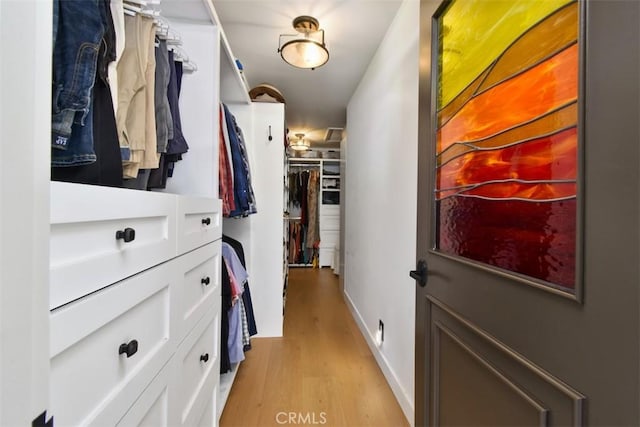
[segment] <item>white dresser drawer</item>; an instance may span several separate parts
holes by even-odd
[[[180,291],[177,302],[179,341],[185,338],[187,334],[205,314],[209,310],[214,306],[219,308],[221,304],[221,289],[220,285],[221,277],[220,267],[221,259],[221,241],[218,240],[182,256],[178,259],[180,267],[181,276],[178,283]]]
[[[222,221],[221,202],[219,199],[182,196],[178,196],[178,253],[181,254],[189,251],[221,238],[222,232]]]
[[[50,320],[50,362],[51,408],[56,418],[56,425],[115,425],[170,358],[176,347],[175,331],[171,317],[171,309],[176,280],[174,262],[168,262],[53,311]],[[130,355],[125,354],[129,344]],[[133,345],[137,341],[137,352]]]
[[[216,411],[216,401],[215,396],[216,390],[214,390],[214,398],[210,399],[197,424],[196,423],[196,427],[213,427],[217,425],[216,420],[217,422],[216,416],[217,412]]]
[[[156,377],[117,425],[120,427],[168,427],[174,425],[171,418],[173,414],[170,411],[170,382],[172,371],[172,364],[170,361]]]
[[[320,248],[333,248],[339,244],[339,237],[340,231],[334,231],[320,230],[320,237],[321,239],[320,244]]]
[[[50,309],[58,307],[171,258],[176,255],[176,195],[76,184],[51,182],[50,243]]]
[[[325,215],[320,217],[320,231],[324,230],[333,231],[340,229],[340,215]]]
[[[203,412],[211,400],[215,398],[217,385],[220,376],[219,369],[219,309],[213,308],[207,312],[205,316],[189,334],[176,353],[175,357],[177,365],[175,369],[176,377],[176,392],[171,403],[176,405],[175,411],[179,416],[178,425],[187,426],[193,426],[200,422]]]
[[[339,216],[340,214],[340,206],[336,205],[320,204],[320,216],[321,218],[327,215]]]

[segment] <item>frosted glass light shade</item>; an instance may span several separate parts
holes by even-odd
[[[303,39],[296,39],[288,42],[283,45],[280,51],[281,56],[284,61],[297,68],[312,69],[319,67],[325,64],[329,58],[329,54],[324,45],[314,40],[305,38]]]
[[[298,151],[305,151],[309,149],[310,147],[310,143],[306,140],[304,138],[304,134],[302,133],[297,133],[296,135],[297,139],[293,141],[291,141],[290,146],[291,149]]]

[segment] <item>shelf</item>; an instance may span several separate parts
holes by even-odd
[[[219,31],[220,49],[220,100],[225,103],[250,104],[251,100],[248,93],[249,90],[235,63],[235,57],[233,54],[226,35],[223,30],[219,19],[211,0],[192,1],[176,0],[162,0],[162,16],[168,18],[202,24],[208,23],[213,25]]]

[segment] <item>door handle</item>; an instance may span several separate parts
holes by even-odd
[[[416,269],[409,272],[410,277],[417,281],[421,287],[425,287],[427,283],[428,276],[428,272],[426,260],[422,259],[418,261]]]

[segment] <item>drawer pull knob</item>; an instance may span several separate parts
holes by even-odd
[[[210,354],[206,353],[205,354],[200,356],[200,361],[204,361],[202,362],[207,363],[209,359],[209,355]]]
[[[125,228],[124,230],[120,230],[116,231],[116,240],[124,240],[125,243],[131,242],[131,241],[135,240],[135,230],[131,228]]]
[[[137,340],[133,340],[128,343],[124,343],[120,345],[119,350],[119,354],[126,354],[126,357],[129,358],[138,352],[138,342]]]
[[[206,277],[201,279],[201,283],[205,285],[206,286],[208,286],[210,283],[210,277]]]
[[[211,224],[211,220],[208,216],[207,218],[202,219],[202,221],[201,221],[203,225],[207,225],[207,226]]]

